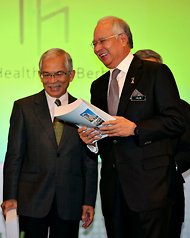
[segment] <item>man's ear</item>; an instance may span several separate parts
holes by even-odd
[[[128,38],[126,34],[122,34],[119,36],[122,42],[123,46],[129,45],[128,44]]]
[[[74,79],[75,75],[75,70],[73,70],[71,71],[69,77],[70,75],[70,82]]]

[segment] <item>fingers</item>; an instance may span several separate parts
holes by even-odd
[[[79,128],[78,127],[78,132],[79,134],[87,129],[88,128],[84,126]]]
[[[9,199],[11,200],[7,200],[2,203],[1,206],[3,213],[4,217],[6,217],[7,212],[11,209],[16,209],[17,207],[17,201],[13,199]]]
[[[92,128],[90,128],[82,127],[78,129],[78,132],[80,137],[84,143],[89,144],[93,144],[95,141],[100,139],[101,138],[101,134],[100,130],[99,130]]]
[[[137,125],[133,122],[125,118],[121,117],[117,116],[119,117],[115,117],[116,120],[108,121],[101,124],[103,125],[100,129],[103,134],[107,134],[110,137],[116,137],[114,136],[122,137],[126,137],[134,135],[134,130],[136,126]]]
[[[88,227],[89,227],[93,220],[94,216],[94,208],[91,206],[83,206],[82,219],[82,223],[83,221],[82,227],[86,229]]]

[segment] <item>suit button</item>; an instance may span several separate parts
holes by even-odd
[[[60,157],[60,153],[57,153],[57,157]]]
[[[111,166],[114,168],[117,166],[114,164]]]
[[[118,142],[115,138],[113,141],[113,144],[117,144]]]

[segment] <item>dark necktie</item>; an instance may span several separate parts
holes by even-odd
[[[109,89],[108,98],[108,111],[110,115],[116,115],[117,113],[118,106],[119,102],[119,88],[117,80],[117,75],[119,74],[120,70],[116,68],[117,69],[114,69],[111,76],[111,80]]]
[[[63,130],[64,125],[63,121],[62,121],[55,117],[53,123],[55,133],[57,144],[59,145],[61,138]],[[58,98],[57,100],[56,98],[55,103],[57,106],[61,106],[61,102]]]

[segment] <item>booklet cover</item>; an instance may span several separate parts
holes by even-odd
[[[78,99],[72,103],[58,107],[55,109],[54,116],[60,119],[61,120],[75,124],[79,127],[83,126],[84,125],[91,128],[96,128],[100,127],[103,122],[106,121],[111,120],[115,120],[115,118],[100,109],[84,100],[80,98]]]
[[[75,124],[79,127],[83,126],[87,126],[89,128],[96,128],[97,131],[98,129],[104,121],[113,120],[115,120],[115,118],[103,111],[97,107],[80,98],[75,101],[69,104],[57,107],[56,108],[53,115],[63,121]],[[108,135],[102,135],[101,139],[107,136]]]

